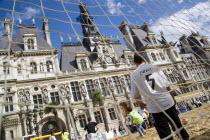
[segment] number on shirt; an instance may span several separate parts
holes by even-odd
[[[152,78],[148,78],[153,74],[149,74],[145,76],[148,83],[150,80],[152,83],[152,87],[151,87],[154,91],[155,84],[155,80]]]

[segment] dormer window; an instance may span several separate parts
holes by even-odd
[[[157,59],[154,53],[151,53],[152,59],[155,61],[157,61]]]
[[[10,72],[8,62],[3,62],[3,70],[4,74],[9,74]]]
[[[162,60],[165,60],[165,58],[163,54],[164,53],[161,53],[159,54]]]
[[[47,61],[46,64],[47,72],[53,72],[53,66],[52,61]]]
[[[130,64],[132,65],[133,64],[133,60],[132,56],[129,56],[127,57]]]
[[[32,39],[28,39],[27,42],[28,50],[34,50],[34,40]]]
[[[87,65],[85,60],[83,59],[80,60],[81,69],[83,70],[87,70]]]
[[[155,38],[153,37],[152,36],[152,40],[154,44],[157,44],[157,42]]]
[[[37,73],[37,66],[35,62],[31,62],[30,64],[31,70],[31,74],[33,74]]]

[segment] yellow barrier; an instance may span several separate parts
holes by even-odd
[[[52,135],[44,135],[46,136],[34,137],[33,140],[36,140],[46,138],[50,137]],[[60,135],[61,133],[62,132],[58,132],[53,135]]]

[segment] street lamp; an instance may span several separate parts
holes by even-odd
[[[33,111],[29,111],[26,115],[26,119],[27,129],[28,134],[32,134],[32,133],[34,130],[37,136],[38,134],[40,120],[38,123],[37,121],[38,115],[42,121],[42,119],[44,114],[44,111],[43,110],[35,109],[37,108],[33,109]],[[33,121],[33,126],[32,124]]]

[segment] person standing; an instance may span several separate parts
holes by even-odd
[[[169,91],[171,90],[169,86],[169,83],[166,77],[161,69],[156,66],[148,64],[146,64],[145,60],[137,54],[135,54],[134,57],[134,63],[137,67],[135,71],[131,75],[131,97],[134,99],[144,99],[145,102],[147,106],[149,113],[151,113],[154,119],[155,123],[155,127],[161,139],[168,137],[167,140],[173,140],[173,136],[168,136],[171,135],[171,131],[169,125],[170,124],[174,132],[176,127],[180,129],[177,135],[181,138],[179,139],[188,140],[189,136],[186,130],[183,128],[177,113],[175,106],[175,100],[174,98]],[[171,119],[168,118],[170,117]]]
[[[69,134],[66,129],[63,129],[61,136],[61,139],[64,140],[69,140]]]
[[[49,139],[50,140],[56,140],[55,135],[55,134],[52,130],[51,135]]]
[[[146,131],[142,126],[142,124],[144,121],[141,115],[137,112],[131,109],[133,108],[129,107],[127,109],[129,113],[130,117],[131,115],[130,119],[131,117],[131,122],[134,124],[136,124],[136,128],[140,135],[140,136],[144,136],[144,134]]]
[[[97,123],[96,122],[92,122],[91,118],[88,118],[88,124],[85,126],[84,130],[85,130],[89,133],[87,135],[89,140],[97,140],[96,136],[96,132],[98,131]]]

